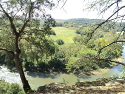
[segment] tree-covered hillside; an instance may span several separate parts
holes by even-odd
[[[99,19],[93,19],[81,18],[78,18],[74,19],[66,19],[64,20],[60,19],[56,19],[57,23],[57,26],[62,26],[69,27],[67,26],[74,27],[78,27],[79,25],[83,25],[84,23],[84,26],[87,26],[91,24],[98,23],[103,21],[105,20]]]
[[[85,23],[96,23],[104,21],[103,19],[93,19],[81,18],[75,18],[73,19],[69,19],[65,21],[67,22],[71,22],[80,23],[78,22]]]

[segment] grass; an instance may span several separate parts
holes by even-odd
[[[68,28],[62,27],[54,27],[53,29],[56,34],[56,36],[52,35],[51,34],[51,38],[55,41],[58,39],[62,39],[66,45],[67,44],[74,43],[73,39],[76,35],[77,36],[79,35],[74,32],[76,31]]]

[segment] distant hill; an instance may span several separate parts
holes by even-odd
[[[56,21],[61,22],[61,21],[70,22],[74,22],[77,23],[75,22],[81,23],[85,23],[83,22],[88,23],[95,23],[104,21],[104,19],[93,19],[81,18],[76,18],[72,19],[56,19]]]
[[[62,22],[68,20],[66,19],[54,19],[58,22]]]

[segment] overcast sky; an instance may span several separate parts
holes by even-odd
[[[110,7],[110,10],[109,9],[107,13],[107,10],[106,13],[99,16],[97,11],[88,11],[90,12],[86,11],[83,11],[83,10],[87,4],[87,3],[88,1],[90,1],[92,0],[85,0],[87,1],[87,2],[85,2],[84,1],[84,0],[67,0],[67,1],[64,7],[62,8],[56,8],[51,11],[49,11],[47,12],[51,14],[53,18],[58,19],[64,19],[79,18],[83,18],[98,19],[106,19],[114,12],[109,11],[111,10],[112,10]],[[124,10],[119,13],[122,13],[123,14],[125,10]],[[121,4],[121,6],[124,2],[125,4],[125,2],[122,1]]]
[[[92,18],[96,19],[98,16],[97,17],[97,12],[93,11],[90,12],[86,11],[86,12],[82,10],[85,8],[85,4],[87,3],[83,2],[85,0],[67,0],[67,1],[64,7],[60,9],[61,8],[52,9],[54,10],[48,12],[51,13],[52,17],[56,19],[63,19],[78,18]]]

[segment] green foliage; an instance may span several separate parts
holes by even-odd
[[[49,61],[47,62],[49,63],[44,62],[40,62],[37,64],[36,71],[43,72],[66,72],[65,68],[65,64],[64,61],[57,58],[54,58]]]
[[[57,72],[66,72],[65,69],[65,64],[64,60],[61,60],[57,58],[55,58],[50,61],[48,63],[50,67],[51,69],[52,67],[52,71]]]
[[[101,55],[102,58],[106,58],[110,59],[117,58],[120,56],[121,56],[122,50],[123,49],[121,45],[117,43],[113,44],[103,49]]]
[[[80,30],[78,29],[76,29],[75,33],[77,34],[81,34]]]
[[[24,94],[24,93],[18,84],[12,83],[9,87],[8,91],[7,89],[7,94]]]
[[[64,43],[65,42],[61,39],[57,39],[56,41],[58,45],[63,45]]]
[[[56,34],[52,29],[51,34],[52,35],[56,35]]]
[[[99,65],[97,64],[98,60],[97,62],[96,57],[94,54],[87,53],[83,55],[82,56],[81,58],[75,57],[77,58],[73,60],[73,59],[69,61],[73,63],[68,64],[66,68],[69,70],[67,71],[80,72],[78,71],[88,72],[99,68]]]
[[[89,41],[88,42],[86,46],[89,48],[95,48],[96,44],[95,45],[95,41],[96,40],[92,39]]]
[[[70,27],[74,28],[72,27],[78,28],[80,26],[87,27],[92,24],[95,23],[97,23],[102,21],[104,20],[98,19],[89,19],[83,18],[79,18],[77,19],[71,19],[64,21],[63,26],[69,28]]]
[[[35,64],[32,62],[24,62],[26,63],[22,65],[24,65],[25,71],[34,71],[35,69]]]
[[[89,25],[95,25],[95,23],[100,21],[102,20],[96,20],[98,21],[87,19],[76,19],[74,20],[64,21],[56,23],[57,25],[62,27],[55,27],[51,29],[52,26],[55,26],[55,22],[49,15],[47,17],[51,19],[45,20],[45,23],[39,20],[37,20],[33,19],[30,23],[28,23],[27,27],[22,35],[21,43],[20,43],[22,51],[20,56],[20,60],[25,70],[26,71],[30,71],[49,72],[58,71],[66,72],[66,70],[72,72],[81,71],[85,71],[85,72],[94,70],[100,68],[108,67],[112,64],[109,62],[99,61],[95,59],[93,59],[97,57],[97,51],[101,48],[107,45],[115,40],[117,36],[114,31],[118,25],[115,27],[110,28],[110,26],[106,25],[105,25],[97,30],[95,32],[92,38],[88,41],[86,41],[92,29]],[[101,58],[104,58],[113,59],[118,57],[122,55],[121,54],[122,49],[121,44],[114,44],[110,46],[103,49],[101,54],[100,55]],[[7,32],[10,28],[6,27],[6,33],[2,30],[0,31],[1,35],[0,39],[1,41],[0,46],[10,48],[12,51],[14,47],[12,46],[13,42],[12,34],[8,32]],[[1,53],[0,54],[0,60],[1,64],[5,64],[9,67],[7,68],[12,68],[16,66],[13,63],[13,56],[9,55],[4,52],[3,52]],[[18,21],[17,22],[16,27],[19,28],[22,24],[22,22]],[[7,21],[3,21],[3,23],[9,24]],[[8,34],[10,34],[10,37],[8,37]],[[2,36],[4,35],[5,37]]]
[[[63,25],[63,23],[61,22],[56,22],[56,26],[58,27],[62,27]]]
[[[0,93],[3,94],[25,94],[23,90],[18,84],[14,83],[10,84],[6,82],[1,80],[0,83]]]
[[[42,72],[50,72],[48,71],[52,69],[49,69],[49,65],[47,64],[46,63],[46,62],[38,62],[37,65],[37,71]]]
[[[99,61],[100,60],[96,59],[98,55],[98,53],[97,55],[99,49],[105,47],[103,46],[107,45],[116,40],[117,36],[115,32],[114,33],[115,29],[119,24],[116,24],[116,27],[112,27],[108,25],[104,25],[100,28],[95,31],[94,34],[90,40],[88,42],[88,37],[86,36],[90,36],[91,31],[92,33],[92,28],[88,26],[83,22],[85,24],[81,25],[80,26],[80,22],[71,21],[67,22],[65,21],[64,23],[66,27],[72,27],[76,28],[76,23],[78,24],[77,27],[76,31],[76,35],[73,39],[74,42],[76,46],[72,46],[72,50],[70,47],[72,45],[70,45],[66,48],[63,46],[58,52],[58,56],[62,58],[66,58],[64,59],[67,60],[66,67],[67,70],[71,72],[82,71],[89,71],[94,70],[99,68],[110,67],[110,66],[112,63],[111,62]],[[114,44],[110,46],[103,49],[101,54],[100,55],[101,58],[110,59],[119,58],[117,57],[121,56],[122,51],[122,47],[121,44]],[[89,25],[91,25],[94,23],[90,24],[89,22]],[[63,49],[68,49],[67,51]],[[91,48],[91,52],[90,50]]]
[[[77,36],[73,38],[74,43],[78,43],[76,42],[80,43],[84,40],[82,36]]]

